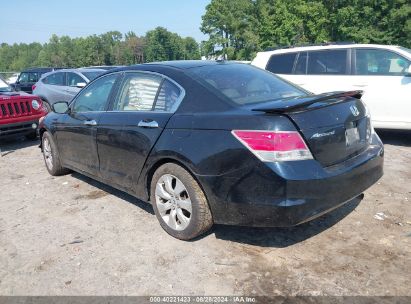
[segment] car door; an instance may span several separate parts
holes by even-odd
[[[411,77],[405,75],[411,63],[408,59],[392,51],[382,49],[364,48],[358,48],[354,50],[353,59],[354,72],[349,82],[352,87],[364,91],[363,100],[370,109],[374,126],[382,128],[411,128]]]
[[[137,185],[138,178],[145,162],[150,152],[184,95],[184,90],[173,81],[156,74],[145,72],[131,72],[125,73],[117,94],[110,111],[101,114],[97,130],[97,145],[100,162],[100,173],[103,179],[127,191],[133,191]]]
[[[87,81],[80,76],[80,75],[73,72],[66,72],[66,84],[64,89],[66,97],[68,100],[72,100],[77,94],[81,89],[83,87],[87,84]]]
[[[81,92],[70,105],[70,111],[65,116],[61,123],[56,128],[56,135],[60,154],[63,165],[94,176],[98,176],[99,161],[97,151],[96,141],[97,127],[100,116],[107,108],[112,90],[119,74],[110,74],[95,81]]]

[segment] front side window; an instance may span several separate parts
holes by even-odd
[[[77,98],[75,99],[75,103],[73,109],[74,112],[85,112],[104,111],[108,101],[111,91],[118,76],[118,74],[112,74],[101,78],[97,80],[93,83],[81,91]]]
[[[21,73],[19,77],[19,80],[17,80],[21,83],[27,83],[29,79],[29,73]]]
[[[67,74],[66,72],[67,83],[66,81],[68,87],[69,86],[75,87],[79,85],[81,83],[86,83],[86,81],[81,77],[75,73],[69,72]]]
[[[308,93],[300,88],[285,81],[271,73],[254,67],[249,65],[241,64],[221,64],[217,65],[206,66],[190,69],[196,79],[213,91],[220,95],[221,94],[233,102],[240,105],[246,105],[275,100],[281,98],[301,96]]]
[[[287,54],[280,54],[271,56],[271,57],[266,67],[266,70],[276,74],[291,74],[293,70],[294,63],[297,53],[289,53]]]
[[[62,72],[57,72],[59,73],[54,73],[49,75],[43,79],[43,83],[51,85],[55,85],[64,86],[65,82],[64,77],[64,73]]]
[[[385,75],[398,76],[405,75],[409,66],[410,66],[411,62],[403,57],[395,53],[386,50],[374,49],[356,49],[356,57],[355,55],[356,62],[355,71],[356,75]]]
[[[144,73],[130,73],[126,75],[121,88],[119,98],[114,106],[113,110],[118,111],[153,111],[154,105],[159,88],[162,81],[162,77],[155,75],[148,74]]]
[[[308,51],[308,65],[307,74],[316,75],[322,74],[326,74],[343,75],[347,73],[347,50],[337,50],[315,51]]]
[[[106,72],[104,71],[95,71],[93,72],[82,72],[83,75],[90,81],[94,80],[96,78]]]

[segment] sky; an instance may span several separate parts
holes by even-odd
[[[111,30],[117,30],[124,34],[129,31],[133,31],[138,35],[142,35],[158,26],[162,26],[173,32],[178,33],[181,37],[191,36],[199,42],[207,38],[200,30],[201,17],[205,12],[205,8],[211,0],[107,0],[26,0],[22,1],[12,0],[1,1],[0,9],[1,13],[0,20],[0,43],[4,42],[8,44],[37,42],[44,43],[48,41],[52,34],[57,34],[58,36],[67,35],[73,38],[104,33]]]

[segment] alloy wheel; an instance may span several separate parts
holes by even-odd
[[[190,222],[192,215],[192,203],[185,185],[176,177],[169,174],[165,174],[158,179],[155,190],[155,195],[156,205],[162,219],[168,226],[174,230],[180,231],[186,229]]]
[[[49,170],[52,170],[53,168],[53,158],[51,146],[50,142],[48,138],[44,138],[43,143],[43,152],[46,164]]]

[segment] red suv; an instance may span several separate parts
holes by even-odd
[[[47,114],[46,110],[43,106],[41,99],[39,97],[22,92],[15,92],[5,81],[0,78],[0,139],[15,135],[26,135],[27,138],[34,139],[37,137],[37,128],[39,123],[39,119]]]

